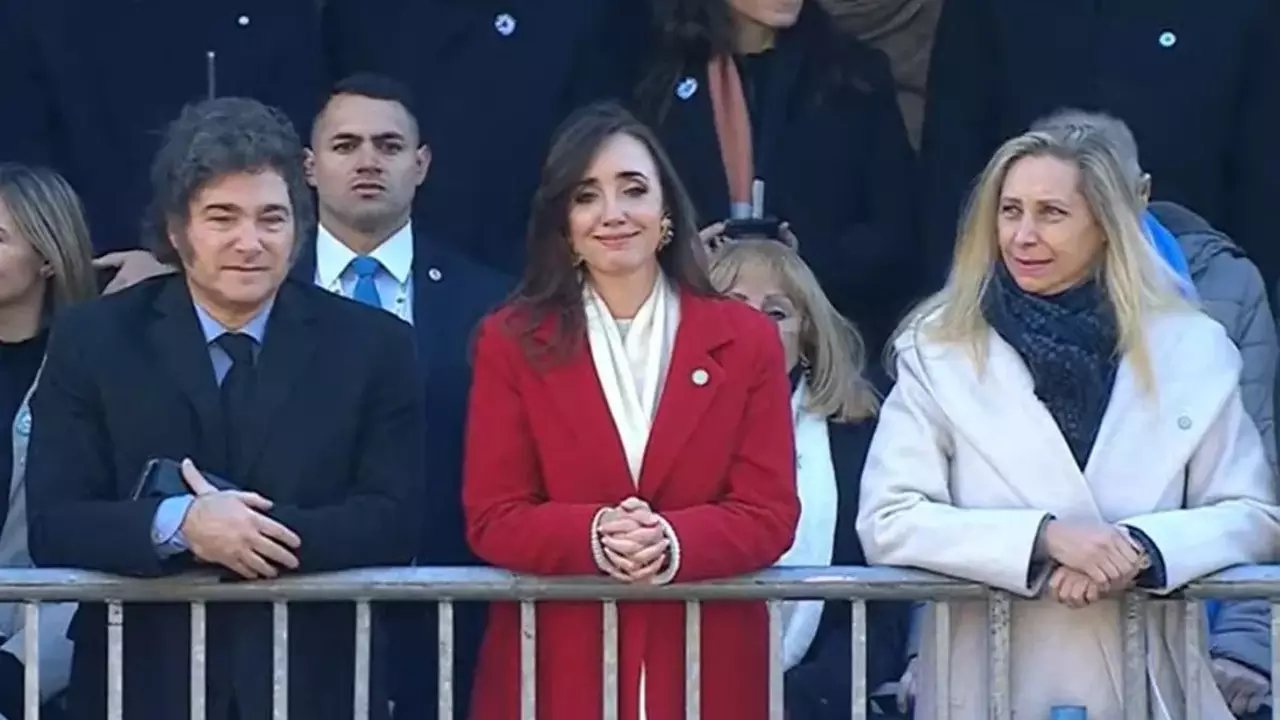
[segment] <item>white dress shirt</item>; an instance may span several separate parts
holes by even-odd
[[[374,280],[383,308],[409,323],[413,323],[413,272],[414,247],[412,225],[410,221],[371,252],[368,256],[379,261],[382,267]],[[330,291],[352,299],[357,279],[349,265],[358,255],[339,240],[321,224],[318,229],[316,244],[316,284]]]

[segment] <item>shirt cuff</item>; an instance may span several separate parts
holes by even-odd
[[[168,497],[160,503],[153,520],[151,535],[152,542],[160,558],[167,558],[190,549],[184,536],[181,531],[181,526],[194,499],[192,495]]]
[[[663,530],[664,534],[670,543],[668,550],[668,559],[666,567],[653,578],[653,583],[661,585],[672,582],[679,570],[681,554],[680,543],[673,527],[662,516],[657,516],[658,521]]]

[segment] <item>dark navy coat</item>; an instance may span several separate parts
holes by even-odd
[[[645,2],[638,0],[326,0],[324,23],[332,77],[371,70],[398,78],[412,90],[423,135],[433,152],[432,170],[417,199],[417,214],[434,234],[480,261],[515,277],[522,271],[528,211],[554,127],[579,105],[608,94],[615,85],[611,69],[627,54],[625,37],[643,37]]]
[[[1065,106],[1106,111],[1128,122],[1136,136],[1144,169],[1153,175],[1153,197],[1190,208],[1239,242],[1270,284],[1280,273],[1280,245],[1275,240],[1274,203],[1280,192],[1280,37],[1280,3],[1273,0],[1235,0],[1221,4],[1193,0],[1059,1],[1051,0],[947,0],[943,6],[932,56],[922,150],[926,174],[927,224],[925,230],[933,284],[940,286],[951,258],[960,208],[974,180],[1001,142],[1024,131],[1035,119]]]
[[[250,96],[284,110],[305,136],[320,96],[322,73],[318,16],[315,0],[173,2],[163,0],[0,0],[0,97],[4,98],[0,121],[0,159],[50,165],[64,174],[83,197],[98,251],[138,248],[141,214],[149,198],[148,169],[166,126],[185,104],[207,96],[207,52],[215,52],[216,94]]]
[[[466,544],[461,499],[463,440],[471,375],[470,358],[472,335],[481,318],[502,303],[514,284],[509,279],[464,257],[459,253],[416,233],[413,278],[414,327],[426,388],[426,435],[423,439],[428,469],[426,501],[422,509],[421,536],[415,563],[425,566],[481,565]],[[380,640],[390,644],[389,676],[397,720],[436,719],[437,617],[434,604],[387,606],[379,609]],[[465,718],[479,645],[483,635],[486,607],[473,603],[455,604],[454,698],[457,718]],[[307,244],[292,272],[296,279],[315,282],[315,244]]]

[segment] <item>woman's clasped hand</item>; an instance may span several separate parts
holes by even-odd
[[[1041,537],[1042,547],[1045,555],[1059,565],[1050,576],[1049,585],[1052,597],[1063,604],[1075,608],[1084,607],[1113,592],[1126,590],[1150,564],[1150,560],[1141,544],[1122,528],[1101,524],[1080,524],[1051,520],[1044,527]]]
[[[649,581],[665,567],[669,557],[670,540],[660,519],[645,501],[633,497],[625,500],[616,507],[605,510],[598,523],[597,531],[607,566],[606,571],[611,577],[629,583]]]

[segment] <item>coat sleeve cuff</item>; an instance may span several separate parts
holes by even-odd
[[[666,567],[654,577],[653,582],[660,585],[668,584],[673,581],[680,568],[681,550],[680,543],[673,526],[664,518],[658,516],[658,520],[666,537],[671,542],[668,551],[668,559]]]

